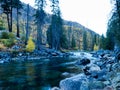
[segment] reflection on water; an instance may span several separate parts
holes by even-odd
[[[28,60],[24,62],[13,62],[2,64],[0,64],[0,90],[32,90],[38,89],[39,90],[50,90],[50,87],[57,86],[59,85],[59,81],[64,78],[61,74],[64,72],[68,72],[73,73],[71,72],[76,72],[77,69],[73,68],[71,68],[73,65],[73,63],[70,63],[74,61],[74,59],[68,58],[50,58],[52,59],[48,59],[32,60]]]

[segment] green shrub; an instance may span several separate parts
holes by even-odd
[[[15,37],[16,36],[12,33],[9,33],[9,37],[10,39],[14,39]]]
[[[32,39],[32,37],[29,37],[28,43],[26,47],[26,51],[31,52],[35,49],[35,45]]]
[[[1,31],[5,30],[5,28],[0,26],[0,31]]]
[[[1,35],[1,39],[15,39],[15,35],[11,32],[10,33],[6,32],[2,32]]]
[[[8,32],[2,32],[1,35],[1,39],[9,39],[9,35]]]
[[[1,39],[0,41],[2,41],[0,42],[4,44],[4,46],[9,47],[13,46],[15,44],[15,40],[11,39]]]

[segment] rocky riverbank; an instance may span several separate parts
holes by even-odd
[[[7,52],[0,52],[0,63],[7,63],[13,61],[19,61],[17,60],[21,61],[30,60],[34,60],[44,58],[59,57],[67,57],[73,54],[69,53],[66,53],[58,51],[57,51],[50,49],[43,49],[45,50],[30,52],[32,53],[23,51],[19,52],[21,51],[15,51],[9,52],[11,51]]]
[[[82,68],[82,73],[79,74],[75,76],[71,77],[65,79],[60,81],[59,86],[59,88],[57,87],[52,88],[52,90],[120,90],[120,63],[117,59],[118,62],[116,62],[116,58],[113,52],[109,51],[105,51],[101,50],[102,51],[93,52],[89,54],[87,53],[83,53],[85,52],[75,54],[75,56],[76,54],[79,58],[74,65],[76,66],[76,65],[80,68]]]

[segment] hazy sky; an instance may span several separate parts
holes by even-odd
[[[60,2],[60,6],[62,14],[63,19],[68,20],[75,21],[87,27],[100,34],[103,34],[101,33],[105,34],[107,29],[107,23],[111,9],[111,5],[110,0],[59,0]],[[36,0],[20,0],[23,2],[28,3],[33,6],[34,6],[34,1]],[[47,9],[48,11],[50,10],[48,9]]]

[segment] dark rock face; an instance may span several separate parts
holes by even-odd
[[[91,75],[91,72],[90,74],[89,69],[91,68],[86,66],[83,70],[85,75]]]
[[[84,66],[90,63],[90,60],[88,58],[84,58],[82,59],[77,61],[77,64],[80,65],[84,65]]]

